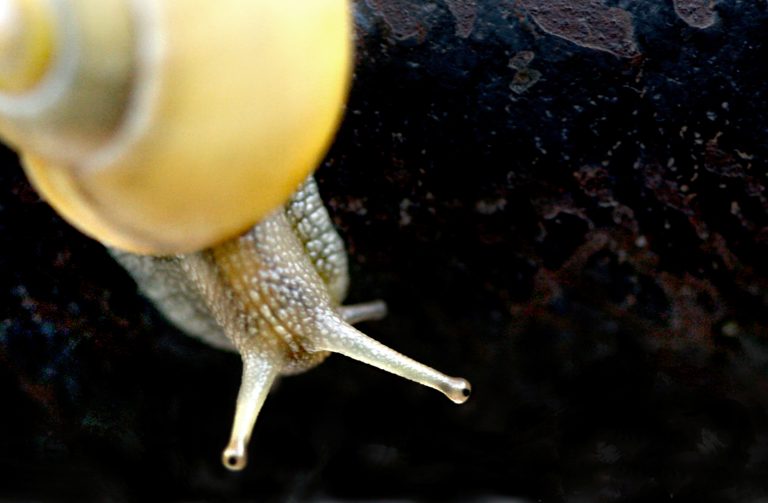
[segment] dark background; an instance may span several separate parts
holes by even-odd
[[[767,6],[765,0],[517,0],[369,0],[357,3],[357,72],[345,119],[332,150],[317,175],[325,201],[351,252],[352,302],[381,298],[391,307],[388,319],[361,326],[371,336],[413,357],[474,383],[474,396],[460,408],[432,391],[336,355],[305,375],[283,379],[265,404],[252,441],[250,466],[241,474],[227,473],[219,463],[227,439],[240,375],[239,359],[188,339],[163,320],[101,247],[64,223],[31,189],[11,152],[2,151],[0,194],[0,501],[271,501],[404,499],[478,502],[494,496],[527,502],[695,501],[763,503],[768,500],[768,198]]]

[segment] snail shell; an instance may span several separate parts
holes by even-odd
[[[246,465],[246,449],[257,415],[276,377],[304,371],[336,352],[439,390],[457,404],[466,401],[471,387],[464,379],[450,377],[394,351],[353,328],[350,323],[383,317],[386,307],[380,302],[341,306],[349,282],[343,244],[323,206],[310,173],[319,160],[338,122],[350,77],[351,32],[347,0],[0,0],[0,134],[20,152],[29,178],[51,205],[75,226],[109,246],[148,297],[178,327],[218,348],[239,352],[243,361],[243,375],[230,441],[222,456],[226,467],[237,471]]]
[[[265,1],[219,0],[1,0],[4,22],[0,22],[0,57],[5,77],[0,82],[0,134],[21,152],[29,178],[55,209],[77,228],[107,244],[133,252],[162,254],[195,251],[241,233],[276,207],[280,206],[316,166],[331,138],[341,113],[348,85],[351,59],[350,18],[346,0],[297,0]]]

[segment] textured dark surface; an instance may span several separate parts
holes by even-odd
[[[382,342],[473,383],[476,394],[459,408],[438,394],[337,356],[305,375],[284,379],[265,404],[251,447],[251,466],[242,474],[225,473],[218,460],[227,437],[239,378],[239,360],[186,338],[163,321],[101,247],[63,223],[31,190],[11,154],[4,152],[0,188],[0,500],[145,501],[376,499],[464,500],[495,495],[530,501],[678,501],[759,503],[768,499],[768,196],[767,7],[765,1],[368,0],[359,4],[357,74],[348,112],[332,152],[317,175],[324,197],[350,249],[353,281],[350,301],[386,298],[391,316],[362,328]]]

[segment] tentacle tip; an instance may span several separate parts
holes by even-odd
[[[461,404],[467,401],[471,394],[472,390],[471,384],[466,380],[462,378],[450,378],[445,387],[441,391],[453,402],[457,404]]]
[[[372,314],[370,321],[382,320],[388,316],[388,307],[385,301],[378,299],[371,302],[372,310],[371,308]]]
[[[244,444],[232,443],[223,451],[222,458],[222,462],[225,468],[231,471],[242,471],[247,465],[247,456]]]

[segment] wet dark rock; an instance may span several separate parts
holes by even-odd
[[[251,444],[252,464],[243,474],[227,474],[220,465],[239,379],[239,361],[183,336],[160,317],[100,246],[66,225],[31,190],[11,153],[4,151],[0,182],[0,389],[0,499],[96,501],[284,500],[397,498],[455,500],[501,495],[528,501],[639,501],[756,502],[768,495],[768,194],[767,6],[765,2],[620,1],[367,1],[357,3],[357,69],[347,114],[332,150],[317,175],[326,202],[350,250],[353,282],[350,300],[387,299],[390,317],[363,328],[375,338],[474,384],[474,397],[458,408],[436,393],[343,358],[333,358],[308,374],[284,379],[266,403]]]

